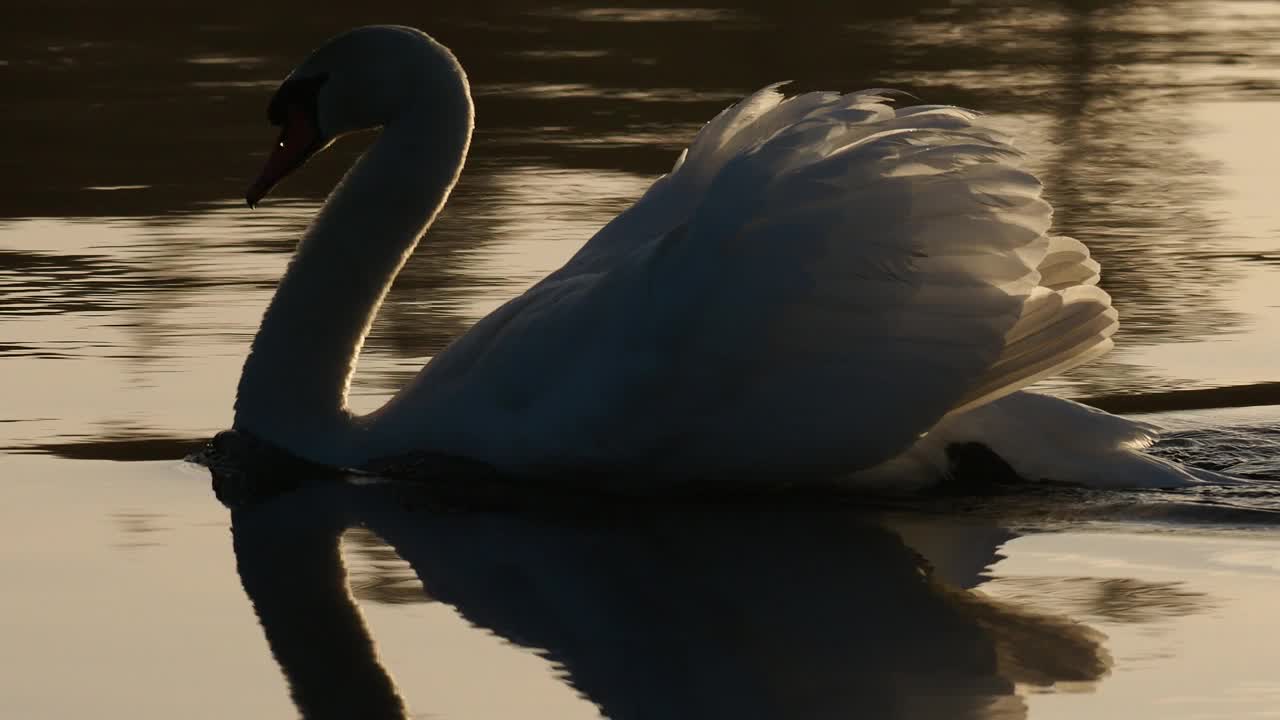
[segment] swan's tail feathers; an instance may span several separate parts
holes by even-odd
[[[1225,476],[1180,465],[1143,452],[1157,440],[1160,429],[1153,424],[1110,414],[1072,401],[1032,392],[1016,392],[965,412],[949,415],[905,455],[940,468],[945,462],[945,448],[954,444],[977,443],[986,447],[1008,464],[1018,476],[1030,481],[1048,480],[1092,487],[1180,487],[1201,483],[1229,483],[1235,480]]]

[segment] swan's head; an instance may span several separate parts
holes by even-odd
[[[282,82],[268,104],[268,121],[282,130],[261,172],[245,194],[251,208],[280,181],[343,134],[385,126],[435,92],[438,97],[442,87],[461,90],[469,107],[465,76],[459,63],[448,49],[417,29],[400,26],[367,26],[344,32],[320,46]]]

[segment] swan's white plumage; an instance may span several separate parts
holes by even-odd
[[[1187,467],[1141,452],[1157,440],[1161,429],[1150,423],[1110,414],[1082,404],[1047,395],[1022,390],[966,412],[954,413],[939,423],[912,448],[880,466],[852,474],[847,481],[860,486],[909,491],[931,483],[950,472],[947,448],[957,444],[977,443],[989,448],[1021,477],[1034,481],[1049,480],[1098,487],[1177,487],[1202,482],[1231,484],[1239,481],[1211,471]]]
[[[638,471],[601,475],[653,484],[722,476],[788,481],[857,473],[861,480],[899,470],[938,471],[946,442],[988,441],[1030,477],[1087,481],[1078,448],[1041,442],[1041,453],[1006,439],[1064,432],[1092,438],[1103,459],[1134,451],[1131,424],[1018,389],[1106,352],[1118,321],[1085,245],[1050,233],[1051,209],[1018,150],[974,112],[948,106],[896,106],[893,91],[801,94],[787,99],[771,85],[721,113],[701,130],[667,175],[592,238],[565,266],[475,324],[378,412],[355,418],[345,409],[346,382],[374,312],[403,261],[448,195],[471,138],[471,105],[464,73],[448,50],[411,28],[363,28],[333,39],[294,72],[329,78],[319,92],[319,126],[350,130],[385,124],[384,133],[333,195],[305,238],[266,316],[241,380],[235,424],[312,460],[351,466],[402,453],[435,452],[466,456],[521,474],[573,469]],[[1118,479],[1152,485],[1183,482],[1187,474],[1171,473]],[[397,84],[383,70],[389,56],[419,80]],[[362,92],[377,100],[371,109],[357,106]]]
[[[594,464],[639,468],[680,476],[725,472],[809,474],[870,467],[895,456],[950,412],[986,403],[1106,351],[1116,323],[1107,295],[1095,286],[1096,267],[1082,243],[1047,235],[1051,212],[1036,178],[1022,167],[1022,155],[971,111],[939,106],[894,108],[883,90],[849,94],[811,93],[785,99],[771,86],[720,114],[701,131],[670,173],[592,239],[566,266],[482,322],[424,371],[416,392],[439,391],[445,377],[456,378],[450,424],[459,448],[514,468]],[[1046,287],[1041,268],[1051,271],[1054,287]],[[455,363],[463,373],[442,373]]]

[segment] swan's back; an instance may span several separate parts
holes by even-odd
[[[429,388],[450,409],[448,450],[483,457],[511,470],[562,463],[640,466],[680,477],[722,472],[823,473],[869,467],[895,456],[946,415],[993,400],[1106,352],[1117,323],[1108,295],[1096,287],[1098,268],[1081,242],[1048,234],[1052,212],[1018,150],[973,112],[946,106],[894,107],[890,92],[810,93],[787,99],[768,87],[718,116],[703,129],[677,163],[635,205],[600,231],[565,267],[491,316],[428,367],[421,380],[388,408],[388,418],[407,418]]]

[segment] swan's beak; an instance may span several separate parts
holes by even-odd
[[[299,107],[290,107],[280,135],[259,176],[250,186],[246,193],[246,201],[252,209],[279,181],[303,164],[312,155],[325,145],[310,113]]]

